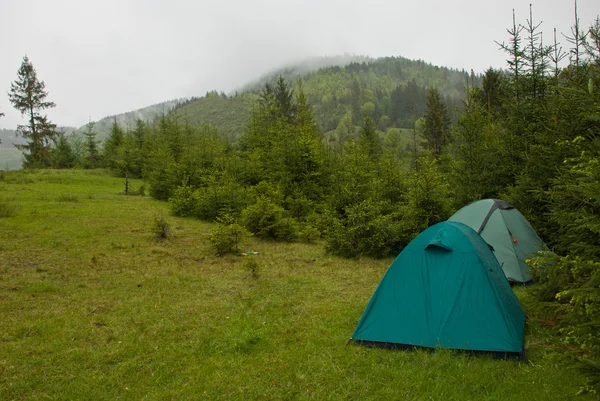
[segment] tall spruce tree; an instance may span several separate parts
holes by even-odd
[[[511,29],[507,29],[507,32],[510,36],[509,44],[496,42],[507,55],[508,57],[506,61],[509,67],[509,69],[513,78],[513,89],[516,103],[515,104],[517,111],[519,110],[520,98],[521,93],[520,88],[521,83],[520,78],[523,73],[524,67],[524,51],[521,44],[522,40],[521,34],[524,28],[520,25],[517,25],[516,20],[515,12],[513,8],[513,25]]]
[[[450,129],[450,120],[447,108],[439,93],[436,89],[432,88],[428,90],[426,102],[426,106],[424,118],[424,122],[422,128],[422,135],[424,139],[424,145],[432,152],[434,156],[438,156],[441,152],[443,147],[449,143],[450,137],[449,133]]]
[[[46,100],[48,93],[45,89],[45,85],[43,81],[38,80],[36,71],[26,55],[17,73],[17,79],[12,83],[8,95],[10,101],[15,109],[28,118],[28,125],[18,125],[16,134],[28,140],[26,144],[16,146],[25,151],[24,155],[25,159],[24,167],[49,167],[51,163],[51,144],[57,136],[56,125],[51,123],[45,115],[39,114],[43,110],[55,107],[54,103]]]
[[[502,110],[502,102],[508,97],[508,89],[507,91],[508,82],[500,70],[495,70],[490,67],[484,74],[482,78],[481,91],[479,92],[481,99],[481,101],[485,106],[487,113],[490,118],[495,118],[499,116]]]

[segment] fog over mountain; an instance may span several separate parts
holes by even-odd
[[[511,25],[513,7],[519,22],[524,23],[529,14],[529,3],[517,0],[484,2],[474,0],[444,1],[440,0],[367,2],[332,0],[251,1],[231,0],[219,2],[176,0],[169,2],[154,0],[89,0],[3,0],[0,4],[0,34],[3,39],[0,87],[4,93],[8,90],[24,55],[28,55],[58,107],[47,112],[49,116],[58,125],[78,126],[107,116],[137,109],[171,99],[202,95],[211,90],[230,92],[275,68],[318,56],[357,55],[376,57],[397,55],[459,69],[472,69],[480,73],[489,66],[504,67],[504,55],[493,41],[507,41],[506,28]],[[554,28],[567,34],[573,21],[573,1],[547,0],[533,3],[534,20],[544,22],[544,39],[549,43]],[[596,0],[578,0],[581,27],[588,28],[592,18],[600,12],[600,3]],[[0,119],[0,128],[14,128],[21,118],[10,105],[7,96],[0,96],[0,110],[7,115]]]

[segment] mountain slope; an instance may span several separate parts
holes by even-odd
[[[193,99],[176,107],[176,111],[193,124],[203,123],[212,125],[234,137],[241,133],[253,102],[266,83],[271,83],[279,76],[293,83],[295,90],[303,90],[314,109],[317,122],[322,132],[326,133],[335,130],[344,119],[350,121],[355,125],[361,125],[362,115],[369,115],[376,123],[378,128],[383,131],[393,128],[411,128],[424,111],[426,92],[428,88],[435,88],[441,93],[450,110],[458,105],[463,93],[463,88],[466,78],[466,72],[435,66],[420,60],[415,61],[400,57],[392,57],[372,59],[362,57],[360,62],[350,59],[342,59],[345,65],[322,66],[315,70],[309,71],[311,63],[302,64],[296,67],[290,66],[269,73],[229,97],[213,92],[202,98]],[[321,60],[321,64],[325,64],[326,60]]]
[[[115,119],[120,126],[127,129],[134,126],[137,119],[152,122],[157,117],[163,113],[168,113],[178,104],[187,100],[185,99],[176,99],[152,105],[136,110],[115,115],[105,117],[95,122],[94,130],[97,134],[96,139],[101,141],[108,136],[111,127]],[[88,126],[84,125],[78,129],[77,132],[85,132]]]
[[[250,93],[229,97],[223,94],[219,94],[212,92],[201,98],[194,98],[184,103],[179,104],[174,111],[179,115],[187,122],[193,125],[212,124],[221,131],[227,133],[232,139],[237,137],[241,132],[246,123],[250,111],[253,103],[258,97],[257,95]]]

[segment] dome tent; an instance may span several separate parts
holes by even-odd
[[[422,232],[402,251],[391,265],[379,284],[367,306],[351,338],[361,344],[404,347],[420,346],[431,348],[446,348],[499,353],[511,353],[523,356],[523,346],[525,315],[489,246],[474,230],[464,224],[455,222],[441,222]]]
[[[483,199],[470,204],[462,208],[447,220],[464,223],[476,231],[489,244],[493,247],[494,253],[506,276],[510,282],[523,283],[530,281],[529,267],[526,263],[526,259],[533,256],[539,251],[546,250],[546,246],[529,223],[521,213],[509,203],[496,199]]]

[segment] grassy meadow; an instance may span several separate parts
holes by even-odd
[[[319,244],[281,244],[248,239],[243,250],[261,252],[256,256],[214,256],[208,241],[212,225],[195,219],[170,217],[166,204],[147,197],[122,195],[124,181],[100,171],[5,171],[0,177],[0,400],[70,400],[74,399],[113,400],[258,399],[379,400],[571,400],[586,379],[569,365],[568,349],[561,345],[528,300],[527,289],[516,289],[529,316],[525,346],[530,363],[498,360],[451,351],[389,351],[345,344],[391,260],[346,260],[327,256]],[[156,216],[164,216],[173,234],[168,240],[157,240],[152,229]],[[251,257],[257,262],[257,269],[251,270]]]

